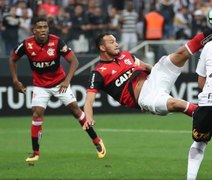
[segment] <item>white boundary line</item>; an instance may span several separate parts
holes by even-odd
[[[126,133],[124,132],[129,133],[127,132],[134,133],[164,133],[179,134],[186,134],[191,133],[191,131],[185,130],[169,130],[153,129],[97,129],[97,131],[106,132],[112,132],[117,133],[122,132]]]
[[[154,129],[118,129],[96,128],[96,131],[104,132],[119,133],[156,133],[173,134],[191,134],[191,131],[187,130],[172,130]],[[69,132],[84,131],[80,129],[80,127],[78,128],[73,128],[75,129],[69,128],[55,129],[47,128],[46,131],[49,132]],[[30,131],[28,129],[22,130],[17,129],[15,130],[2,129],[0,132],[0,134],[7,133],[25,133]],[[45,130],[44,131],[45,133]]]

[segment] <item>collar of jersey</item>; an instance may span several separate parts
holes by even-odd
[[[116,62],[116,59],[114,59],[110,61],[105,61],[100,59],[100,61],[98,62],[103,63],[109,63]]]
[[[48,34],[48,39],[46,43],[44,44],[39,44],[36,40],[34,35],[34,40],[38,46],[42,47],[49,43],[49,39],[50,39]]]

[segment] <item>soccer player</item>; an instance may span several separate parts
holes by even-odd
[[[184,46],[180,47],[176,52],[167,56],[163,56],[152,68],[150,65],[146,64],[128,52],[119,50],[118,44],[115,37],[110,34],[100,34],[96,40],[96,45],[99,50],[100,56],[100,61],[90,75],[89,85],[87,89],[86,101],[84,107],[84,111],[86,115],[87,119],[86,123],[82,127],[86,129],[95,124],[93,117],[93,105],[96,95],[99,90],[103,90],[110,95],[122,105],[132,108],[138,108],[142,111],[147,111],[155,114],[164,115],[170,112],[183,112],[186,114],[191,116],[193,112],[197,107],[197,105],[192,104],[184,100],[174,98],[170,96],[170,91],[181,72],[183,66],[189,57],[203,47],[203,44],[209,40],[208,37],[211,32],[205,32],[197,35]]]
[[[48,33],[49,29],[48,23],[46,19],[39,16],[34,22],[33,31],[34,35],[26,39],[17,46],[14,50],[9,59],[9,63],[11,71],[14,86],[16,89],[18,91],[25,94],[25,88],[23,84],[19,81],[16,69],[17,67],[17,61],[25,54],[28,58],[29,62],[31,66],[33,81],[32,110],[32,120],[31,133],[32,147],[33,151],[32,156],[28,157],[25,161],[30,162],[35,161],[39,159],[39,154],[40,141],[42,133],[43,116],[49,100],[52,95],[58,98],[71,112],[75,118],[79,121],[82,127],[86,120],[85,113],[78,107],[77,101],[70,87],[70,82],[78,65],[78,61],[73,52],[60,38],[54,35]],[[87,132],[97,149],[97,154],[99,158],[103,158],[106,154],[106,150],[102,140],[99,138],[93,128],[88,128]],[[69,69],[67,74],[65,75],[64,69],[60,63],[60,57],[63,56],[69,64]]]
[[[199,87],[202,91],[198,96],[198,106],[199,106],[193,115],[193,119],[192,136],[194,141],[190,148],[188,158],[187,176],[187,180],[195,180],[197,177],[198,172],[202,161],[204,157],[204,152],[208,141],[210,141],[212,133],[212,123],[211,119],[212,115],[212,64],[212,42],[208,42],[204,47],[201,53],[200,58],[200,59],[197,66],[196,71],[198,75],[198,83]]]

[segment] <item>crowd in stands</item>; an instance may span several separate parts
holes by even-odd
[[[50,26],[50,32],[59,36],[71,46],[76,53],[96,53],[94,38],[99,32],[112,32],[123,45],[125,49],[131,49],[143,40],[180,39],[188,39],[197,33],[211,27],[207,20],[207,15],[209,10],[212,6],[212,0],[125,0],[0,0],[0,55],[8,55],[17,44],[32,34],[31,30],[32,26],[31,23],[36,16],[43,16],[48,18]]]

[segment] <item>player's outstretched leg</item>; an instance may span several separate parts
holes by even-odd
[[[86,130],[86,131],[92,140],[94,144],[96,147],[97,151],[97,155],[99,159],[101,159],[105,157],[106,153],[106,149],[102,139],[99,138],[96,133],[94,129],[92,128],[94,127],[90,127],[90,128]],[[82,126],[83,126],[86,120],[86,117],[84,112],[82,111],[81,110],[81,114],[78,119],[79,119],[79,121],[81,125]]]

